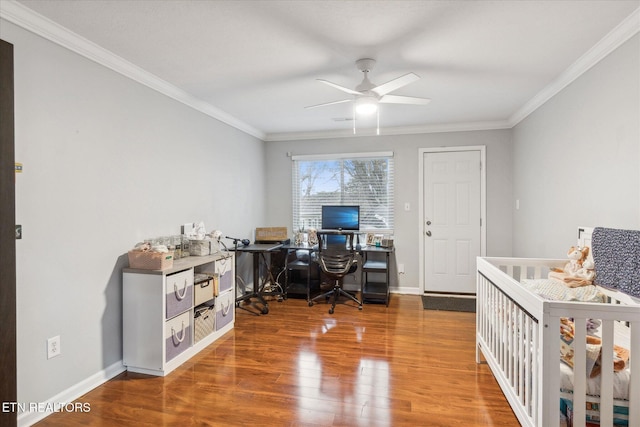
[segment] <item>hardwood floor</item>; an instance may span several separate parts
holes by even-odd
[[[242,425],[293,426],[519,426],[516,419],[487,365],[475,363],[475,314],[424,310],[419,296],[392,295],[390,305],[366,304],[362,311],[340,303],[332,316],[323,302],[308,308],[306,300],[269,301],[270,313],[263,316],[254,316],[243,310],[236,310],[236,325],[234,330],[164,378],[125,372],[77,400],[90,405],[89,413],[55,413],[36,426],[103,426],[126,425],[149,426],[238,426]]]

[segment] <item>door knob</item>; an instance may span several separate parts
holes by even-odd
[[[427,230],[425,234],[429,237],[431,237],[432,234],[430,230]]]

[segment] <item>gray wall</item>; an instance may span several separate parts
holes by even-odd
[[[514,199],[520,199],[520,209],[514,212],[513,247],[515,256],[532,257],[564,257],[569,246],[575,243],[577,226],[601,226],[619,228],[640,229],[640,36],[636,35],[601,61],[514,128]]]
[[[405,274],[399,276],[393,268],[392,288],[408,292],[419,292],[419,261],[418,254],[420,241],[419,228],[419,149],[446,146],[469,146],[486,145],[487,158],[487,254],[494,256],[509,256],[511,252],[511,202],[512,198],[511,177],[511,155],[510,130],[496,130],[389,136],[376,136],[296,141],[267,142],[266,146],[268,199],[267,204],[267,220],[270,226],[286,226],[292,234],[292,208],[291,160],[287,155],[288,151],[294,155],[354,152],[393,151],[395,160],[395,262],[405,264]],[[410,202],[411,210],[407,212],[403,209],[406,202]]]
[[[180,224],[202,220],[209,229],[222,229],[226,234],[250,237],[256,225],[262,225],[265,195],[264,143],[254,138],[3,20],[0,36],[15,46],[16,161],[24,163],[24,173],[16,175],[16,219],[23,227],[24,239],[17,241],[18,402],[44,402],[122,360],[122,315],[121,268],[126,265],[126,251],[146,237],[179,234]],[[61,356],[46,360],[46,339],[57,335],[61,337]]]

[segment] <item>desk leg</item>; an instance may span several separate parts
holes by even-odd
[[[386,293],[386,307],[390,306],[389,305],[390,293],[390,252],[386,252],[386,286],[387,288]]]
[[[263,314],[268,314],[269,310],[267,302],[264,299],[260,292],[260,283],[259,285],[260,277],[259,271],[260,261],[260,253],[255,252],[253,262],[253,286],[254,296],[258,299],[259,303],[263,305],[261,312]]]
[[[284,293],[282,287],[277,281],[273,274],[271,260],[271,258],[267,259],[267,256],[265,252],[260,252],[260,257],[264,266],[266,270],[266,278],[263,278],[261,285],[258,281],[258,288],[257,292],[262,296],[262,299],[266,295],[276,296],[278,302],[282,302]],[[269,291],[265,291],[266,284],[270,284],[271,287]],[[279,288],[279,291],[273,289],[275,288]],[[271,252],[269,252],[270,258],[271,256]]]
[[[311,252],[309,252],[309,259],[307,267],[307,302],[308,304],[311,300],[310,292],[311,280],[311,271],[312,265]]]
[[[269,310],[268,305],[262,296],[259,291],[259,253],[254,251],[253,256],[253,292],[249,294],[241,296],[236,298],[236,307],[243,309],[257,315],[262,314],[268,314]],[[252,298],[256,298],[258,303],[262,305],[262,307],[259,314],[241,305],[242,302],[247,301],[251,301]]]

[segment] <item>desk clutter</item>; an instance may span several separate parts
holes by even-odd
[[[130,268],[157,270],[172,268],[173,261],[192,256],[206,256],[222,252],[223,246],[220,241],[222,234],[218,229],[207,234],[203,222],[198,223],[189,223],[182,225],[180,234],[148,238],[138,243],[128,252],[129,264]]]

